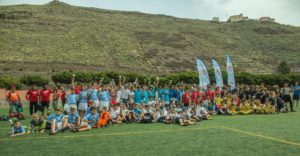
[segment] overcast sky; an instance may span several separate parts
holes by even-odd
[[[72,5],[92,7],[110,9],[116,10],[135,11],[154,14],[161,14],[170,15],[178,17],[188,18],[209,20],[215,16],[220,17],[220,20],[226,20],[229,16],[242,13],[250,18],[256,19],[262,16],[268,16],[273,18],[280,23],[293,25],[300,26],[300,0],[60,0]],[[44,4],[51,1],[49,0],[0,0],[0,5],[27,4]]]

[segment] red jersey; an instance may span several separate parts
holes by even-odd
[[[26,94],[26,98],[31,102],[38,102],[39,91],[37,90],[28,90],[28,92]]]
[[[191,100],[194,101],[195,104],[198,104],[199,102],[198,97],[200,97],[201,93],[200,95],[200,91],[193,91],[192,93]]]
[[[47,102],[51,100],[50,99],[51,90],[41,90],[40,93],[41,101]]]
[[[214,94],[212,90],[209,89],[208,91],[207,89],[206,96],[210,96],[209,97],[212,102],[213,98],[213,94]]]
[[[186,104],[190,103],[189,102],[190,96],[190,92],[188,92],[186,91],[183,96],[183,102]]]
[[[60,95],[60,99],[63,101],[64,100],[66,100],[66,92],[65,91],[61,91]]]
[[[222,91],[220,89],[216,89],[218,90],[215,90],[215,94],[222,94]]]
[[[78,87],[75,87],[75,94],[79,95],[77,94],[79,94],[81,90],[80,87],[76,86]]]

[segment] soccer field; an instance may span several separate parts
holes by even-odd
[[[8,122],[0,121],[0,156],[13,155],[23,156],[58,155],[148,155],[226,155],[230,156],[251,155],[255,156],[268,155],[272,156],[277,155],[300,155],[300,109],[294,113],[266,115],[228,116],[215,116],[211,121],[202,121],[193,126],[183,127],[173,124],[168,125],[159,123],[145,124],[132,124],[112,125],[107,128],[97,129],[87,132],[74,133],[68,132],[58,134],[50,137],[47,133],[43,134],[34,134],[18,137],[10,138],[5,135],[9,132]],[[6,114],[7,109],[1,108],[1,114]],[[23,121],[23,125],[28,125],[28,115],[27,120]]]

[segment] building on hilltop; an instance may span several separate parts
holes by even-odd
[[[213,17],[212,20],[212,22],[219,23],[219,17]]]
[[[275,19],[270,17],[261,17],[260,19],[259,17],[259,21],[264,22],[275,22]]]
[[[238,14],[240,15],[236,15],[230,16],[227,22],[236,22],[248,20],[248,17],[244,16],[242,15],[244,14]]]

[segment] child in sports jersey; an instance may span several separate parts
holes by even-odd
[[[97,113],[97,109],[95,107],[91,107],[91,113],[86,115],[83,119],[83,121],[79,127],[74,129],[73,132],[89,131],[90,130],[97,127],[97,124],[99,120],[99,114]]]
[[[107,107],[103,107],[103,110],[100,115],[100,119],[99,119],[97,127],[99,128],[106,127],[107,127],[107,126],[111,119],[110,114],[107,109]]]
[[[74,106],[70,106],[70,113],[66,118],[67,121],[65,123],[64,121],[62,127],[62,132],[63,132],[68,129],[74,129],[80,125],[80,118],[77,112],[76,111],[76,107]]]
[[[121,114],[120,113],[120,108],[117,107],[119,106],[113,105],[111,111],[110,110],[111,122],[114,124],[121,124],[124,119],[123,118]]]
[[[24,125],[23,127],[20,121],[19,120],[15,120],[11,129],[9,133],[9,136],[12,137],[24,135],[26,134],[25,129]]]
[[[41,132],[39,133],[44,133],[46,125],[46,121],[41,117],[38,116],[40,115],[34,114],[31,121],[30,122],[29,128],[27,134],[31,134],[31,133],[36,131],[37,133]]]
[[[53,114],[49,116],[48,117],[48,122],[50,122],[51,126],[51,133],[50,131],[49,135],[53,135],[57,133],[58,131],[62,129],[63,122],[65,122],[64,120],[64,116],[59,108],[58,108],[55,110],[55,114]]]

